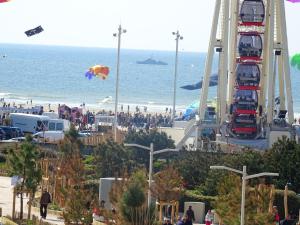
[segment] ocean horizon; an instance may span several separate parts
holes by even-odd
[[[90,107],[108,109],[114,109],[117,50],[108,48],[79,47],[73,46],[31,45],[15,44],[0,44],[0,97],[20,104],[32,100],[34,104],[64,104],[78,106],[83,103]],[[159,111],[163,111],[167,107],[171,107],[173,102],[173,90],[175,51],[121,49],[120,62],[119,108],[122,104],[125,110],[129,104],[132,111],[137,106]],[[188,105],[200,99],[200,90],[188,91],[179,87],[199,82],[203,77],[206,53],[179,51],[176,106],[178,111],[183,111]],[[95,77],[90,81],[84,76],[88,68],[97,64],[106,65],[111,69],[106,81]],[[300,72],[291,67],[291,74],[294,104],[294,111],[300,114],[300,94],[296,90],[300,83]],[[139,64],[135,62],[145,60],[151,58],[169,63],[166,65],[150,65]],[[209,99],[216,98],[216,87],[211,87],[209,93]],[[218,62],[215,56],[211,73],[216,73]]]

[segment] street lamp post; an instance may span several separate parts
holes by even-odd
[[[264,176],[279,176],[279,174],[277,173],[273,173],[265,172],[251,175],[247,175],[246,166],[243,166],[243,170],[242,171],[238,170],[225,166],[210,166],[210,169],[218,169],[227,170],[233,172],[238,173],[242,175],[242,187],[241,206],[241,213],[240,217],[241,217],[240,225],[244,225],[245,219],[245,197],[246,185],[246,181],[253,178],[256,178]]]
[[[137,144],[132,144],[124,143],[124,146],[129,147],[135,147],[147,150],[150,152],[149,170],[149,176],[148,193],[148,207],[150,207],[151,201],[151,186],[152,182],[153,164],[153,156],[157,154],[168,152],[177,152],[180,150],[178,149],[164,149],[156,151],[154,151],[154,146],[152,142],[149,147]]]
[[[175,118],[176,112],[175,106],[176,104],[176,91],[177,77],[177,73],[178,57],[178,50],[179,40],[182,40],[183,39],[183,35],[182,37],[177,29],[177,32],[172,32],[173,35],[175,35],[176,47],[175,64],[174,80],[174,84],[173,99],[173,106],[172,119],[173,123]]]
[[[119,83],[119,73],[120,55],[121,39],[122,33],[126,33],[126,30],[121,28],[123,27],[120,24],[118,28],[118,33],[114,33],[113,35],[114,37],[118,37],[118,43],[117,60],[117,65],[116,78],[116,82],[115,99],[115,108],[114,125],[114,140],[117,141],[117,129],[118,123],[117,118],[118,106],[118,101]]]

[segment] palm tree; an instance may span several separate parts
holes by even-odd
[[[32,138],[28,136],[25,142],[21,145],[19,149],[12,150],[12,148],[9,152],[9,164],[13,175],[19,177],[21,182],[17,184],[16,188],[20,195],[20,220],[24,219],[23,218],[23,192],[25,191],[30,192],[32,197],[30,200],[30,203],[34,197],[35,193],[40,182],[42,177],[41,169],[38,163],[39,155],[36,146],[32,142]],[[27,216],[30,217],[30,215]]]

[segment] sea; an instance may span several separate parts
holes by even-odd
[[[0,44],[0,98],[4,98],[5,100],[22,104],[32,100],[34,104],[65,104],[73,106],[78,106],[84,103],[88,107],[108,109],[113,109],[114,105],[116,85],[116,69],[117,49],[84,47],[7,44]],[[146,106],[148,110],[157,111],[162,111],[172,106],[173,102],[175,59],[175,51],[135,50],[121,49],[119,80],[119,108],[122,104],[125,110],[129,106],[132,111],[137,106],[141,108]],[[176,94],[176,109],[182,111],[194,102],[200,100],[200,90],[184,90],[181,86],[198,83],[203,77],[206,53],[179,51],[178,58],[178,72]],[[85,77],[85,72],[93,65],[105,65],[111,69],[106,81],[95,77],[90,80]],[[298,90],[300,83],[300,72],[292,67],[291,71],[294,105],[295,112],[300,112],[300,94]],[[169,65],[153,65],[137,64],[136,61],[142,61],[150,58],[166,62]],[[209,98],[213,100],[216,96],[216,87],[210,87]],[[212,73],[216,73],[218,62],[217,57],[214,58]]]

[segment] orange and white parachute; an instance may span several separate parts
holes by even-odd
[[[100,78],[102,78],[104,80],[108,77],[109,71],[109,67],[101,65],[96,65],[94,66],[89,68],[89,69],[85,74],[85,75],[89,80],[92,79],[93,76]]]

